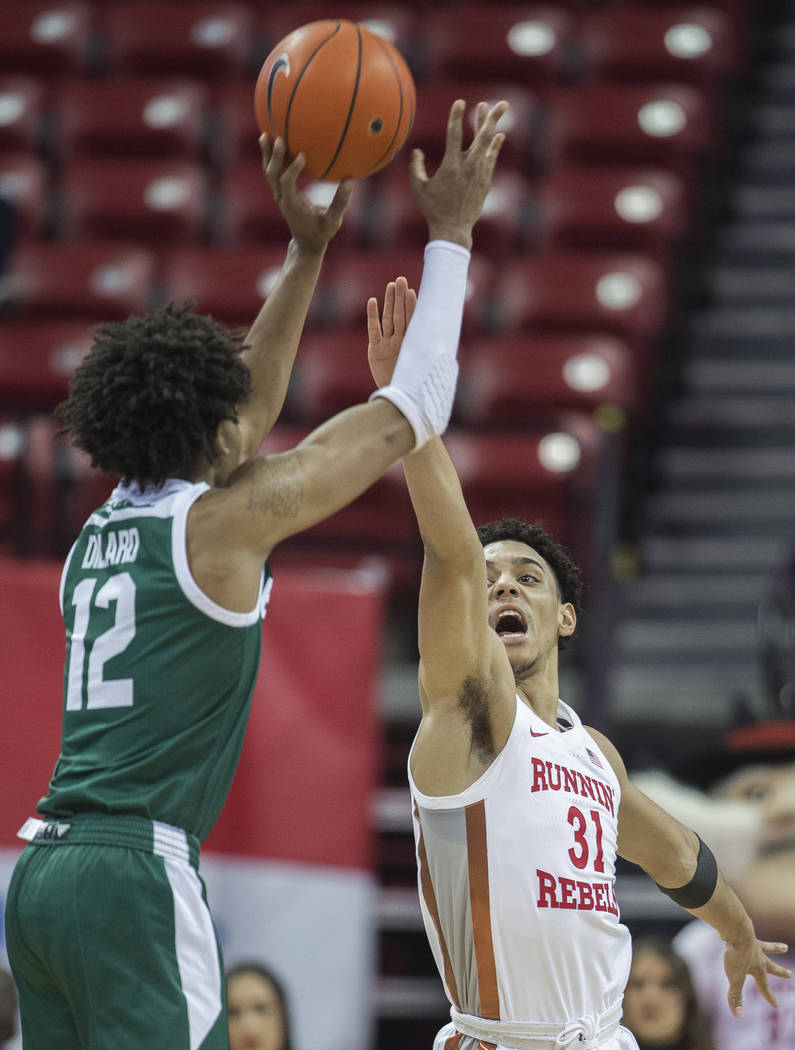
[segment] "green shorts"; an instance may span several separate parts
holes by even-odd
[[[179,829],[141,818],[83,814],[68,820],[45,822],[18,860],[8,892],[5,916],[7,951],[18,990],[24,1050],[228,1050],[228,1037],[221,953],[198,871],[198,841]]]

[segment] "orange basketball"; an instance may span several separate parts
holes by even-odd
[[[364,178],[387,165],[404,143],[413,123],[416,97],[412,75],[403,57],[390,42],[361,24],[344,20],[321,20],[301,27],[288,34],[271,52],[260,70],[255,89],[255,111],[261,131],[284,138],[290,158],[302,151],[306,154],[305,174],[313,178],[334,181]]]

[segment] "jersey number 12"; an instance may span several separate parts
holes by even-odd
[[[135,637],[135,583],[127,571],[110,577],[94,596],[97,578],[85,578],[75,587],[72,597],[75,613],[70,646],[67,680],[66,711],[82,710],[84,695],[87,709],[128,707],[133,705],[133,678],[105,680],[104,665],[112,658],[125,651]],[[107,609],[115,602],[114,623],[95,638],[90,650],[87,674],[85,673],[86,649],[85,643],[92,611],[92,597],[95,608]]]

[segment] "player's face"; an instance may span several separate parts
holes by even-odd
[[[634,958],[623,1001],[624,1011],[623,1024],[631,1030],[641,1044],[648,1047],[662,1047],[669,1046],[680,1038],[685,1020],[685,1002],[683,993],[677,984],[668,962],[654,952],[642,952]]]
[[[574,628],[574,611],[570,605],[561,603],[554,574],[543,558],[531,547],[518,541],[507,540],[491,543],[484,548],[487,574],[489,626],[497,633],[504,645],[513,669],[534,664],[538,659],[557,647],[559,634],[571,634]]]
[[[285,1039],[284,1019],[278,995],[272,985],[257,973],[241,973],[228,981],[227,998],[227,1008],[229,1024],[229,1040],[230,1050],[282,1050]]]
[[[781,765],[749,766],[730,777],[717,791],[721,798],[749,801],[757,806],[761,825],[761,836],[756,858],[735,888],[752,917],[761,936],[770,937],[775,931],[775,939],[792,941],[795,936],[795,896],[793,876],[795,869],[795,763]]]

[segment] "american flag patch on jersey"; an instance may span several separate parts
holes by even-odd
[[[590,749],[591,748],[586,747],[585,749],[586,753],[593,764],[600,768],[604,768],[602,763],[597,754]]]

